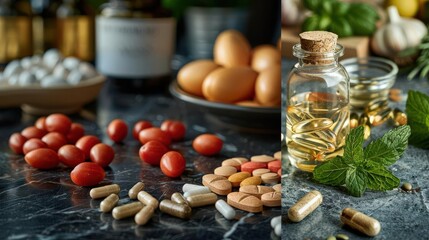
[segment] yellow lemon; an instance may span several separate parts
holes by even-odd
[[[418,10],[419,6],[419,0],[388,0],[387,3],[388,7],[389,6],[393,5],[397,7],[399,14],[403,17],[410,17],[410,18],[415,16]]]

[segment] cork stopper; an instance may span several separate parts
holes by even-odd
[[[300,34],[299,34],[301,46],[302,49],[311,52],[317,52],[321,53],[334,52],[336,47],[338,36],[335,34],[330,32],[324,31],[307,31],[309,32],[304,32]]]

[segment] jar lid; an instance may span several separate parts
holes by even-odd
[[[337,43],[338,35],[335,34],[331,32],[323,31],[308,31],[299,34],[301,46],[302,49],[306,51],[312,52],[325,53],[330,52],[334,52],[336,48]]]

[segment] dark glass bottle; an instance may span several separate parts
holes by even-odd
[[[33,54],[32,42],[32,13],[31,6],[28,0],[0,0],[0,64],[5,64],[12,60],[28,56]]]
[[[57,47],[64,56],[73,56],[85,61],[94,62],[95,52],[95,41],[94,37],[95,33],[94,26],[95,28],[94,19],[95,14],[90,4],[89,6],[85,0],[63,0],[63,2],[57,10]]]
[[[56,12],[61,3],[61,0],[32,0],[33,18],[33,36],[34,46],[33,44],[35,54],[40,54],[47,50],[51,48],[56,48]]]
[[[174,50],[175,38],[175,21],[170,12],[162,7],[159,0],[112,0],[101,6],[101,10],[99,15],[96,19],[96,62],[97,70],[111,79],[115,82],[117,86],[124,87],[131,89],[150,89],[154,87],[164,86],[170,80],[171,68],[171,61]]]

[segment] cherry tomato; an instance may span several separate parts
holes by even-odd
[[[102,167],[104,168],[108,166],[113,160],[115,155],[115,153],[112,147],[108,145],[101,143],[99,143],[92,147],[90,151],[90,157],[91,161],[98,164]]]
[[[105,172],[102,167],[95,163],[91,162],[83,162],[79,164],[71,171],[70,175],[71,179],[76,185],[81,186],[92,186],[96,185],[102,181],[105,177]]]
[[[68,133],[71,127],[72,122],[71,122],[70,118],[63,114],[52,114],[47,117],[46,117],[44,125],[46,130],[49,132],[58,132],[65,135]]]
[[[9,146],[13,152],[14,152],[17,154],[23,154],[23,146],[27,140],[28,139],[21,134],[19,133],[14,133],[10,136],[9,141]]]
[[[165,120],[161,125],[160,129],[170,134],[172,140],[176,141],[180,140],[184,138],[186,132],[186,128],[184,124],[183,123],[179,121],[169,120]]]
[[[57,167],[59,163],[59,158],[57,154],[54,150],[47,148],[40,148],[32,151],[25,155],[25,161],[31,166],[38,169],[51,169]]]
[[[73,144],[75,144],[83,135],[84,137],[84,129],[82,125],[78,123],[72,123],[70,130],[66,136],[68,143]]]
[[[69,167],[74,167],[81,163],[85,161],[85,155],[82,150],[73,145],[68,144],[61,147],[58,151],[58,155],[60,162]]]
[[[126,123],[123,120],[119,119],[115,119],[108,125],[107,132],[109,138],[115,142],[119,142],[123,141],[126,137],[128,132],[128,127]]]
[[[139,136],[139,140],[143,145],[152,140],[154,140],[158,141],[162,143],[166,146],[169,146],[171,142],[171,138],[170,138],[169,134],[161,130],[160,128],[152,127],[153,128],[148,128],[141,131],[140,130]]]
[[[59,148],[67,144],[67,141],[64,135],[60,133],[56,132],[51,132],[47,134],[40,140],[47,144],[48,148],[58,151]]]
[[[185,159],[183,157],[179,152],[173,151],[169,151],[162,156],[160,163],[160,167],[162,172],[167,176],[172,178],[181,176],[185,169],[186,163]]]
[[[41,139],[42,137],[46,135],[47,132],[46,131],[33,126],[29,126],[31,127],[27,127],[21,131],[21,134],[28,139],[35,138]]]
[[[26,154],[33,150],[41,148],[48,148],[47,144],[41,140],[37,138],[33,138],[28,140],[24,143],[22,150],[23,148],[23,153]]]
[[[223,141],[220,138],[213,134],[202,134],[195,138],[192,144],[192,145],[196,152],[197,152],[202,155],[209,156],[217,154],[221,151],[223,145]]]
[[[100,139],[95,136],[91,135],[87,135],[85,136],[84,136],[77,141],[75,145],[77,147],[83,151],[85,155],[85,159],[89,159],[90,155],[90,151],[92,147],[99,143],[101,143]]]
[[[158,141],[153,140],[148,142],[141,147],[139,151],[139,155],[141,160],[151,165],[159,166],[161,158],[164,154],[168,152],[168,148],[165,145]]]
[[[135,123],[133,130],[133,137],[137,140],[139,140],[139,133],[144,129],[150,128],[154,126],[148,121],[144,121],[142,120]]]
[[[41,117],[37,119],[34,126],[39,129],[45,130],[45,125],[44,127],[45,123],[46,117]]]

